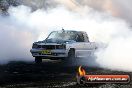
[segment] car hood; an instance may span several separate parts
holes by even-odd
[[[54,43],[58,44],[62,44],[69,43],[77,42],[73,40],[66,40],[54,39],[47,39],[45,40],[36,42],[39,43],[43,43],[48,44],[46,43],[51,43],[56,44]]]

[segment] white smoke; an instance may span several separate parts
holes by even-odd
[[[0,63],[2,64],[6,63],[10,61],[32,61],[35,59],[31,56],[30,52],[31,46],[32,48],[32,43],[38,40],[42,40],[42,39],[44,40],[47,36],[51,28],[53,30],[48,22],[50,19],[48,18],[47,20],[47,12],[44,11],[46,10],[41,10],[41,9],[34,12],[31,11],[33,10],[29,7],[25,6],[21,5],[23,6],[14,7],[10,7],[8,11],[9,15],[10,16],[0,16],[0,42],[1,40],[0,49],[1,49],[0,54]],[[43,38],[40,37],[40,39],[39,38],[40,34],[41,35],[41,33]]]
[[[97,57],[96,61],[100,66],[101,67],[118,70],[132,71],[132,57],[131,53],[132,35],[131,29],[127,23],[121,19],[120,18],[116,18],[107,13],[103,12],[96,11],[96,10],[87,6],[82,7],[81,5],[76,11],[70,10],[63,6],[59,6],[55,8],[47,10],[41,9],[35,10],[37,11],[32,12],[31,8],[26,6],[20,5],[22,6],[14,7],[10,7],[8,11],[10,15],[6,17],[0,16],[0,31],[1,29],[0,36],[0,42],[1,40],[0,49],[1,49],[0,54],[0,63],[4,63],[13,60],[34,60],[31,56],[30,52],[29,51],[32,45],[31,44],[35,41],[40,40],[44,40],[49,32],[53,30],[57,30],[62,28],[60,27],[62,27],[67,30],[78,30],[85,31],[87,32],[89,36],[91,41],[93,41],[106,44],[108,46],[105,48],[99,48],[98,52],[96,52]]]

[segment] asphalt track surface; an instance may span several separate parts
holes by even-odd
[[[17,87],[26,88],[63,88],[132,88],[132,81],[129,82],[131,83],[125,84],[109,84],[111,83],[103,84],[94,84],[82,85],[78,85],[76,82],[76,75],[79,66],[74,66],[66,64],[62,61],[55,61],[45,60],[40,64],[36,64],[33,62],[23,62],[17,61],[9,62],[9,63],[4,65],[0,65],[0,87],[13,88],[19,88]],[[84,69],[90,74],[101,74],[99,73],[106,74],[130,74],[130,76],[132,76],[132,72],[113,71],[111,70],[98,68],[96,67],[83,66]]]

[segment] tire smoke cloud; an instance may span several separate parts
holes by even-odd
[[[63,0],[60,3],[59,0],[55,0],[57,1],[55,2],[60,4],[51,9],[46,10],[43,8],[38,8],[37,10],[33,11],[32,12],[32,8],[28,6],[22,5],[15,7],[9,7],[8,11],[9,15],[10,16],[0,16],[0,42],[1,40],[0,49],[1,49],[0,54],[0,62],[1,64],[6,63],[13,60],[18,60],[31,61],[35,59],[31,57],[31,55],[29,51],[31,47],[33,42],[39,40],[44,40],[49,32],[53,30],[58,30],[62,28],[62,27],[67,30],[76,30],[85,31],[88,33],[90,40],[96,42],[100,45],[98,49],[95,53],[96,57],[96,63],[92,63],[93,67],[97,63],[100,67],[111,69],[113,70],[132,71],[132,55],[131,53],[132,49],[131,44],[132,46],[132,34],[130,24],[116,15],[116,16],[105,11],[107,9],[105,6],[100,8],[105,8],[105,10],[99,10],[91,4],[85,5],[83,6],[79,4],[73,0],[73,2],[68,2],[68,0],[66,4],[64,4]],[[85,3],[80,3],[83,4]],[[113,13],[115,12],[114,10]]]

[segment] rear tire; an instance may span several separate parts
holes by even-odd
[[[42,63],[42,58],[40,57],[35,57],[35,63]]]

